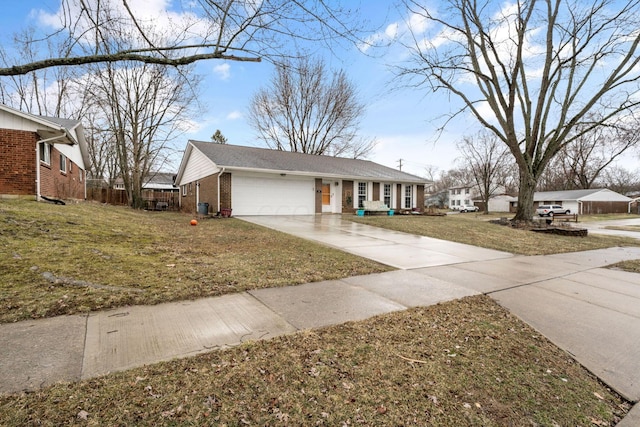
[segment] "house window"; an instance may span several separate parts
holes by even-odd
[[[67,169],[67,164],[66,160],[67,160],[66,156],[62,154],[60,154],[60,171],[64,173],[66,173]]]
[[[465,194],[469,194],[470,189],[468,188],[465,189]]]
[[[40,143],[39,146],[40,155],[40,159],[43,163],[50,164],[51,148],[51,146],[47,143]]]
[[[404,208],[408,209],[412,208],[412,186],[410,185],[406,185],[405,188],[405,195],[404,200],[405,198]]]
[[[464,201],[464,205],[470,205],[469,200],[470,199],[465,199]]]
[[[366,200],[367,196],[367,183],[365,182],[359,182],[358,185],[358,207],[361,208],[363,207],[363,202]]]
[[[391,208],[391,184],[384,184],[383,191],[383,195],[384,203],[387,207]]]

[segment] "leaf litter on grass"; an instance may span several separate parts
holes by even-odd
[[[235,219],[201,221],[197,227],[189,226],[190,215],[180,213],[135,211],[127,208],[88,203],[60,206],[21,200],[0,201],[0,322],[4,322],[85,312],[134,304],[149,304],[222,295],[251,289],[284,286],[378,272],[389,271],[390,267],[308,241]]]
[[[601,383],[567,354],[487,297],[476,296],[432,306],[387,314],[365,320],[249,343],[233,348],[152,365],[73,384],[59,384],[34,393],[0,397],[0,418],[9,425],[324,425],[515,426],[564,426],[615,425],[629,410],[629,403]]]

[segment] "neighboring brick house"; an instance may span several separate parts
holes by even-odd
[[[183,210],[193,212],[208,203],[208,212],[214,213],[231,208],[234,215],[303,215],[329,213],[354,213],[365,200],[382,201],[393,210],[423,209],[425,179],[372,162],[364,160],[298,153],[207,142],[188,141],[175,181],[180,189],[180,205]]]
[[[40,201],[41,196],[56,199],[86,199],[86,167],[89,163],[86,142],[80,122],[71,120],[39,116],[16,110],[0,103],[0,198],[33,198]]]

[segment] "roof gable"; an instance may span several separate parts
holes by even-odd
[[[630,199],[625,196],[608,189],[581,189],[577,190],[552,191],[546,192],[536,192],[534,195],[534,201],[542,202],[574,200],[589,200],[624,201],[629,201]]]
[[[244,170],[326,176],[356,179],[370,179],[382,181],[425,183],[426,179],[390,168],[367,160],[354,159],[274,150],[270,149],[197,141],[189,141],[189,144],[209,158],[216,165],[221,168]]]

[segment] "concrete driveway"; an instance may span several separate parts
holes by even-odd
[[[640,239],[640,216],[639,218],[635,218],[620,220],[615,220],[591,222],[584,222],[580,223],[580,227],[588,229],[589,233],[628,237]],[[625,226],[630,226],[637,227],[638,231],[616,230],[609,229],[606,227],[623,227]]]
[[[315,216],[262,216],[240,217],[240,219],[320,243],[400,269],[411,269],[434,266],[454,264],[477,261],[483,261],[513,257],[510,253],[476,247],[474,246],[383,229],[342,219],[341,215],[319,215]]]

